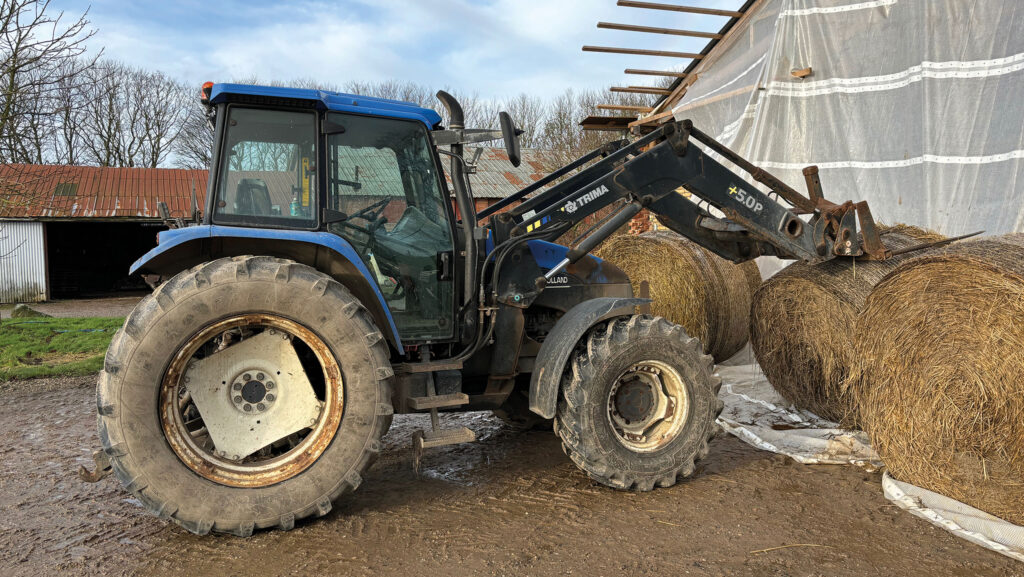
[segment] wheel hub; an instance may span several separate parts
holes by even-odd
[[[232,403],[236,408],[246,413],[267,411],[277,399],[279,393],[275,392],[276,383],[257,368],[248,368],[233,379],[233,384],[229,392]]]
[[[165,375],[161,390],[161,424],[167,441],[180,459],[198,475],[227,486],[256,487],[272,485],[294,476],[310,466],[328,448],[340,424],[344,406],[344,391],[340,368],[330,350],[316,334],[296,322],[272,315],[254,313],[226,318],[199,331],[175,355]]]
[[[250,403],[256,403],[263,400],[266,393],[266,386],[260,381],[250,381],[242,387],[241,395],[244,400]]]
[[[659,449],[677,436],[688,418],[689,408],[689,397],[685,383],[676,369],[660,361],[644,361],[633,365],[619,377],[610,392],[608,400],[608,416],[619,441],[631,449],[640,452],[649,452]]]
[[[635,376],[619,387],[614,399],[616,411],[626,424],[638,423],[648,420],[651,416],[657,404],[657,392],[651,384],[643,379]]]
[[[232,460],[243,458],[272,443],[315,424],[320,412],[321,406],[290,342],[281,335],[266,331],[191,364],[186,373],[186,383],[218,452]],[[267,376],[286,377],[288,394],[280,400],[275,392],[278,385]],[[225,396],[222,387],[228,382],[232,383]],[[229,381],[221,375],[235,375]]]

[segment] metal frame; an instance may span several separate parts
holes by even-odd
[[[807,169],[809,196],[802,195],[766,171],[759,169],[685,120],[665,124],[640,139],[622,147],[581,172],[499,216],[495,225],[495,243],[500,243],[529,233],[552,241],[568,227],[614,203],[620,203],[613,214],[569,252],[562,263],[544,274],[549,279],[563,267],[583,257],[643,208],[650,208],[666,226],[725,258],[738,262],[766,254],[818,263],[841,255],[879,259],[889,256],[878,235],[866,203],[849,203],[838,205],[824,200],[814,167]],[[693,141],[735,164],[771,190],[766,194],[719,162]],[[799,214],[811,214],[807,222],[799,218]],[[863,242],[856,233],[859,219]]]

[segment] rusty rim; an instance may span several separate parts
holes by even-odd
[[[657,451],[673,441],[685,427],[690,415],[690,401],[688,387],[679,372],[674,368],[660,361],[646,360],[632,365],[617,378],[608,396],[608,418],[618,441],[631,450],[642,453]]]
[[[221,484],[238,487],[264,487],[286,480],[300,473],[313,464],[328,447],[336,434],[341,422],[344,404],[343,382],[340,367],[327,345],[312,331],[290,319],[268,314],[245,314],[224,319],[203,328],[187,341],[174,355],[162,383],[160,397],[160,418],[163,431],[172,449],[185,465],[201,476]],[[322,372],[322,385],[317,395],[322,404],[319,416],[311,426],[244,458],[232,459],[230,455],[219,454],[208,435],[203,437],[205,425],[185,385],[185,372],[193,361],[210,353],[211,348],[221,346],[226,338],[230,343],[233,334],[241,339],[264,331],[279,331],[292,340],[294,348],[308,348],[307,356],[315,357]],[[310,380],[320,381],[321,375],[309,374]]]

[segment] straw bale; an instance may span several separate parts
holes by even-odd
[[[856,409],[844,393],[847,376],[853,359],[853,328],[856,317],[875,284],[914,253],[909,253],[883,261],[857,261],[847,258],[837,258],[820,264],[794,263],[764,282],[753,297],[750,332],[751,345],[756,358],[769,381],[781,395],[796,406],[847,426],[858,428],[859,422]],[[893,250],[944,238],[937,233],[899,223],[891,227],[879,227],[884,245]]]
[[[883,461],[896,478],[944,494],[1017,524],[1024,524],[1024,233],[957,243],[905,262],[876,285],[856,323],[855,344],[861,357],[850,381],[850,393],[860,407],[863,423]]]
[[[761,280],[757,265],[751,261],[735,265],[675,233],[660,231],[639,235],[618,235],[601,247],[599,255],[623,269],[630,278],[636,294],[642,281],[648,281],[652,300],[652,312],[684,327],[688,334],[700,339],[706,352],[718,362],[728,359],[744,347],[748,340],[748,319],[751,297]]]

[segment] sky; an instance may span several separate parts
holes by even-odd
[[[96,33],[89,43],[94,51],[102,47],[105,56],[196,83],[256,77],[263,81],[309,78],[337,86],[352,81],[410,80],[430,87],[445,87],[486,98],[503,98],[524,92],[546,98],[572,87],[581,89],[630,84],[651,84],[659,78],[623,74],[624,68],[682,69],[691,61],[675,58],[587,53],[580,51],[583,44],[698,52],[707,39],[596,29],[598,21],[717,32],[727,18],[616,6],[615,0],[358,0],[319,1],[152,0],[51,0],[51,10],[64,10],[68,19],[86,11]],[[736,10],[743,0],[658,0],[669,3]]]

